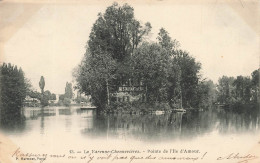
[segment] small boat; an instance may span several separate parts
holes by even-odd
[[[91,110],[96,109],[96,107],[91,105],[84,105],[84,103],[81,103],[81,105],[80,109],[83,110]]]
[[[186,109],[181,108],[179,109],[173,109],[173,111],[177,112],[181,112],[186,113]]]
[[[83,110],[92,110],[97,108],[94,106],[81,106],[80,109]]]
[[[160,115],[165,114],[165,111],[157,110],[155,112],[156,115]]]

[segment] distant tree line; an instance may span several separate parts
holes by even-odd
[[[33,99],[38,99],[32,102],[28,103],[27,102],[25,106],[44,106],[42,107],[49,105],[49,101],[56,100],[56,95],[53,93],[52,93],[48,90],[45,91],[44,89],[45,85],[45,80],[43,76],[41,76],[39,83],[39,85],[41,92],[39,92],[33,89],[31,85],[29,86],[31,87],[28,87],[26,95],[27,96]],[[39,104],[37,101],[38,100],[41,102]]]
[[[122,6],[115,3],[108,7],[104,14],[99,13],[96,21],[93,25],[86,48],[86,52],[82,61],[75,71],[74,74],[77,84],[76,88],[87,95],[91,95],[93,103],[100,108],[105,108],[111,105],[111,93],[117,90],[120,85],[127,82],[138,83],[142,82],[146,89],[146,102],[150,104],[159,103],[164,103],[174,107],[180,107],[180,103],[184,108],[195,108],[211,106],[216,100],[216,93],[215,86],[212,81],[203,80],[200,74],[201,64],[185,50],[180,49],[180,43],[176,40],[171,38],[165,29],[161,28],[157,37],[157,42],[153,42],[149,41],[149,37],[152,27],[149,21],[143,25],[134,17],[134,9],[126,3]]]
[[[237,78],[224,76],[219,79],[217,87],[217,100],[218,104],[221,104],[235,111],[240,112],[247,110],[255,110],[260,107],[259,104],[260,100],[259,87],[259,77],[260,69],[259,69],[257,70],[256,70],[251,73],[251,77],[247,76],[239,76],[235,77]]]
[[[47,90],[43,92],[43,97],[42,94],[40,92],[33,90],[31,90],[26,94],[30,97],[34,99],[38,99],[41,102],[42,106],[46,106],[49,105],[50,101],[56,100],[56,94],[52,93],[48,90]]]

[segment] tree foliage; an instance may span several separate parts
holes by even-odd
[[[18,69],[17,66],[12,65],[9,63],[10,64],[2,63],[4,64],[0,66],[0,117],[1,123],[8,123],[10,119],[14,119],[21,116],[21,110],[26,95],[26,91],[27,89],[24,74],[21,68]]]
[[[217,86],[218,98],[217,103],[222,104],[229,106],[230,109],[240,112],[242,112],[250,110],[258,110],[259,106],[259,98],[260,100],[259,93],[259,69],[252,72],[251,77],[247,76],[239,76],[235,77],[237,78],[224,76],[220,78]]]
[[[161,28],[158,34],[157,41],[158,39],[159,44],[169,52],[169,55],[173,55],[176,50],[180,47],[180,43],[176,40],[174,39],[173,41],[172,39],[169,35],[169,33],[163,28]]]
[[[144,35],[148,34],[151,29],[150,23],[146,23],[144,27],[142,27],[141,23],[134,18],[134,9],[130,6],[126,4],[121,6],[115,3],[107,8],[104,14],[99,13],[96,21],[93,26],[89,37],[88,46],[91,54],[95,56],[95,52],[100,51],[103,53],[110,55],[114,60],[121,61],[130,56],[133,51],[139,44],[142,40]]]
[[[205,81],[200,81],[198,85],[196,90],[195,95],[196,98],[193,98],[193,102],[195,106],[195,107],[200,108],[208,109],[212,108],[214,103],[216,103],[217,99],[217,92],[215,84],[210,80],[203,80]]]
[[[53,92],[52,94],[49,90],[46,90],[44,93],[44,97],[45,95],[47,99],[50,100],[56,100],[56,96]]]
[[[185,107],[197,107],[198,103],[193,102],[198,93],[200,76],[199,72],[201,67],[199,63],[188,52],[179,49],[180,44],[177,40],[173,40],[165,29],[161,28],[158,34],[157,43],[151,43],[147,38],[151,29],[151,23],[145,23],[144,27],[134,16],[134,9],[125,3],[122,7],[115,2],[113,5],[108,7],[104,14],[99,13],[96,21],[93,25],[89,38],[85,54],[81,63],[74,72],[77,84],[76,88],[81,92],[91,96],[95,105],[102,107],[110,103],[110,94],[117,91],[119,86],[125,83],[141,83],[145,86],[147,102],[152,103],[169,103],[173,106],[178,106],[174,104],[180,104],[182,100]],[[205,92],[211,90],[205,88]]]
[[[252,100],[256,103],[260,103],[260,92],[259,94],[260,88],[259,90],[260,84],[260,80],[259,76],[260,72],[260,69],[253,71],[251,75],[252,79]]]
[[[72,84],[68,82],[66,84],[65,90],[65,94],[64,94],[66,98],[71,99],[72,99],[73,95]]]
[[[39,82],[39,86],[41,90],[42,95],[44,93],[45,81],[43,76],[42,75]]]
[[[181,50],[177,50],[175,56],[173,60],[175,64],[179,67],[179,71],[180,75],[179,74],[180,79],[179,80],[182,97],[182,102],[185,108],[186,107],[195,107],[195,105],[193,103],[196,97],[196,90],[199,83],[200,78],[200,74],[199,73],[201,68],[201,64],[195,60],[196,59],[191,56],[190,56],[188,52]]]
[[[163,102],[167,101],[167,91],[168,83],[167,79],[169,75],[169,57],[166,50],[156,43],[148,44],[150,43],[144,43],[136,50],[132,57],[133,75],[133,79],[138,81],[142,80],[144,84],[147,88],[147,100],[150,102]]]
[[[76,87],[87,95],[91,95],[92,98],[95,105],[100,106],[104,106],[104,102],[109,103],[109,95],[114,86],[130,78],[131,74],[130,63],[129,61],[133,52],[143,40],[145,35],[147,35],[150,31],[151,27],[150,23],[146,23],[143,27],[140,22],[134,18],[134,9],[130,6],[126,4],[121,6],[115,3],[107,8],[104,14],[99,13],[96,21],[93,26],[90,34],[85,56],[79,67],[74,73],[78,84]]]
[[[218,86],[217,84],[218,94],[218,101],[223,104],[229,104],[231,103],[233,99],[234,89],[233,83],[235,79],[232,77],[223,76],[223,77],[218,80]]]

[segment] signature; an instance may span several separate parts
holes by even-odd
[[[241,153],[233,153],[229,154],[223,157],[218,157],[217,160],[238,160],[238,163],[249,163],[247,162],[258,158],[257,156],[251,154],[243,155],[239,154]]]
[[[16,150],[12,155],[12,157],[15,157],[17,161],[18,160],[39,160],[41,163],[46,160],[47,154],[43,154],[29,153],[25,153],[25,154],[20,151],[20,147],[16,149]]]

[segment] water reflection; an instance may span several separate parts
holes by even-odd
[[[110,139],[110,138],[123,139],[132,139],[146,141],[146,140],[153,141],[163,141],[179,139],[190,139],[207,134],[213,131],[217,131],[219,134],[242,133],[246,132],[253,133],[259,130],[259,115],[246,113],[242,114],[227,112],[223,110],[217,110],[202,112],[175,113],[160,115],[131,115],[127,114],[111,115],[97,115],[94,110],[81,110],[80,108],[52,107],[45,108],[24,108],[22,117],[18,123],[13,123],[16,125],[7,127],[9,128],[8,132],[13,134],[22,135],[21,133],[33,133],[37,135],[45,135],[50,136],[59,132],[64,134],[69,133],[80,135],[84,137]],[[8,131],[2,127],[1,127],[3,131]]]
[[[4,130],[9,132],[16,131],[23,131],[25,127],[25,118],[24,116],[21,108],[17,107],[11,108],[13,107],[10,107],[3,109],[4,108],[0,108],[0,128]]]

